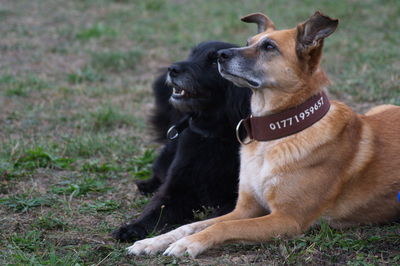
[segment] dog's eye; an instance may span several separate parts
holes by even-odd
[[[264,50],[268,51],[272,51],[276,49],[276,47],[273,43],[269,42],[265,42],[263,45]]]

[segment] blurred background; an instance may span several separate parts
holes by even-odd
[[[326,40],[322,64],[332,80],[331,97],[345,101],[360,113],[379,103],[400,104],[400,2],[396,0],[334,1],[210,0],[67,0],[0,0],[0,250],[0,264],[49,264],[53,265],[86,264],[123,264],[136,262],[141,264],[196,263],[188,258],[178,259],[160,257],[146,258],[129,258],[124,255],[125,244],[115,243],[108,234],[121,223],[138,214],[149,198],[137,194],[133,181],[150,175],[150,167],[157,148],[146,128],[146,118],[152,106],[151,84],[162,68],[177,60],[183,60],[194,45],[205,40],[220,40],[245,45],[247,38],[256,32],[256,25],[242,23],[239,17],[254,12],[263,12],[273,20],[278,28],[294,27],[298,23],[305,20],[317,10],[340,20],[338,30]],[[277,240],[271,245],[233,246],[212,251],[196,262],[209,264],[294,263],[339,263],[344,262],[395,263],[400,261],[398,250],[400,230],[398,224],[378,229],[366,227],[352,231],[335,231],[325,226],[319,227],[299,240]]]

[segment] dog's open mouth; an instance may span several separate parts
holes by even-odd
[[[176,86],[173,87],[172,97],[175,99],[184,99],[191,98],[195,97],[195,94],[186,89],[180,88]]]
[[[173,80],[168,74],[166,82],[170,88],[172,88],[171,100],[175,102],[189,100],[195,98],[200,98],[204,97],[203,93],[200,93],[193,88],[192,87],[190,83],[190,81],[187,85],[186,83],[179,80]]]

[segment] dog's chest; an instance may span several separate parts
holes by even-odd
[[[244,189],[252,194],[256,199],[260,205],[269,210],[268,197],[273,190],[279,183],[279,175],[274,173],[273,168],[273,162],[272,162],[266,158],[266,152],[268,152],[268,145],[260,144],[255,149],[251,149],[251,147],[243,147],[241,155],[241,162],[240,185],[241,189]]]

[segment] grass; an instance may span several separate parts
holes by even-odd
[[[54,217],[55,215],[54,213],[50,212],[47,213],[37,218],[32,225],[33,228],[37,228],[39,230],[66,230],[68,226],[68,223],[63,220],[62,218]]]
[[[29,92],[34,91],[39,91],[49,87],[49,85],[44,81],[34,75],[31,75],[25,78],[18,78],[12,75],[7,75],[7,74],[0,77],[0,85],[4,91],[5,96],[28,96]]]
[[[131,165],[133,173],[134,176],[139,179],[147,179],[150,177],[151,173],[151,164],[155,158],[155,151],[153,150],[146,150],[143,154],[134,158],[132,163]]]
[[[88,28],[82,30],[76,33],[76,38],[80,40],[88,40],[90,39],[103,37],[105,36],[110,37],[114,37],[117,35],[116,31],[100,22]]]
[[[56,157],[49,153],[44,151],[42,147],[36,147],[33,149],[28,149],[25,153],[15,160],[14,167],[17,168],[21,168],[31,170],[38,168],[58,168],[62,169],[64,168],[68,168],[75,159],[67,158],[60,158]]]
[[[90,203],[88,203],[82,207],[82,211],[91,212],[111,212],[116,210],[120,207],[120,203],[114,200],[108,200],[104,201],[97,201]]]
[[[292,27],[318,9],[340,20],[339,29],[325,43],[325,51],[322,63],[333,82],[330,91],[333,97],[344,101],[361,112],[376,104],[389,103],[400,105],[399,49],[400,3],[394,0],[338,1],[302,0],[298,1],[256,0],[211,1],[109,0],[63,1],[59,0],[5,1],[0,8],[1,33],[0,64],[0,265],[183,265],[344,264],[356,265],[399,264],[400,226],[395,224],[378,227],[365,226],[343,230],[331,229],[323,222],[302,236],[291,240],[277,239],[264,244],[248,245],[239,244],[218,247],[207,252],[197,260],[156,256],[132,258],[125,255],[126,244],[116,243],[110,236],[110,232],[124,222],[139,215],[150,198],[137,193],[134,180],[149,178],[157,148],[146,125],[152,102],[151,85],[159,70],[174,61],[183,60],[192,46],[204,40],[219,40],[243,44],[256,30],[256,26],[241,23],[239,18],[247,13],[262,11],[269,15],[279,28]],[[198,219],[203,219],[211,210],[205,207],[203,211],[194,213]]]
[[[51,192],[55,194],[65,194],[69,195],[70,199],[76,196],[80,196],[85,195],[91,192],[104,192],[110,189],[110,188],[105,186],[105,182],[104,181],[92,178],[86,178],[82,179],[77,182],[72,183],[72,182],[68,180],[60,183],[52,187]]]
[[[89,113],[89,119],[92,123],[93,129],[97,131],[103,129],[107,130],[126,125],[134,125],[134,120],[131,114],[124,114],[118,111],[118,108],[110,105],[105,105],[100,107],[93,112]]]
[[[19,194],[11,196],[0,199],[0,205],[3,205],[17,212],[25,212],[35,207],[44,206],[49,206],[52,202],[50,198],[48,197],[33,197],[26,194]]]
[[[120,72],[130,70],[134,70],[141,62],[142,54],[140,50],[132,50],[130,51],[119,51],[97,52],[92,54],[91,65],[100,71],[104,72],[108,71],[115,72]]]
[[[81,69],[77,69],[77,70],[69,74],[68,73],[68,78],[67,78],[69,82],[75,85],[80,84],[86,82],[101,82],[105,80],[105,77],[97,72],[92,67],[88,66]]]

